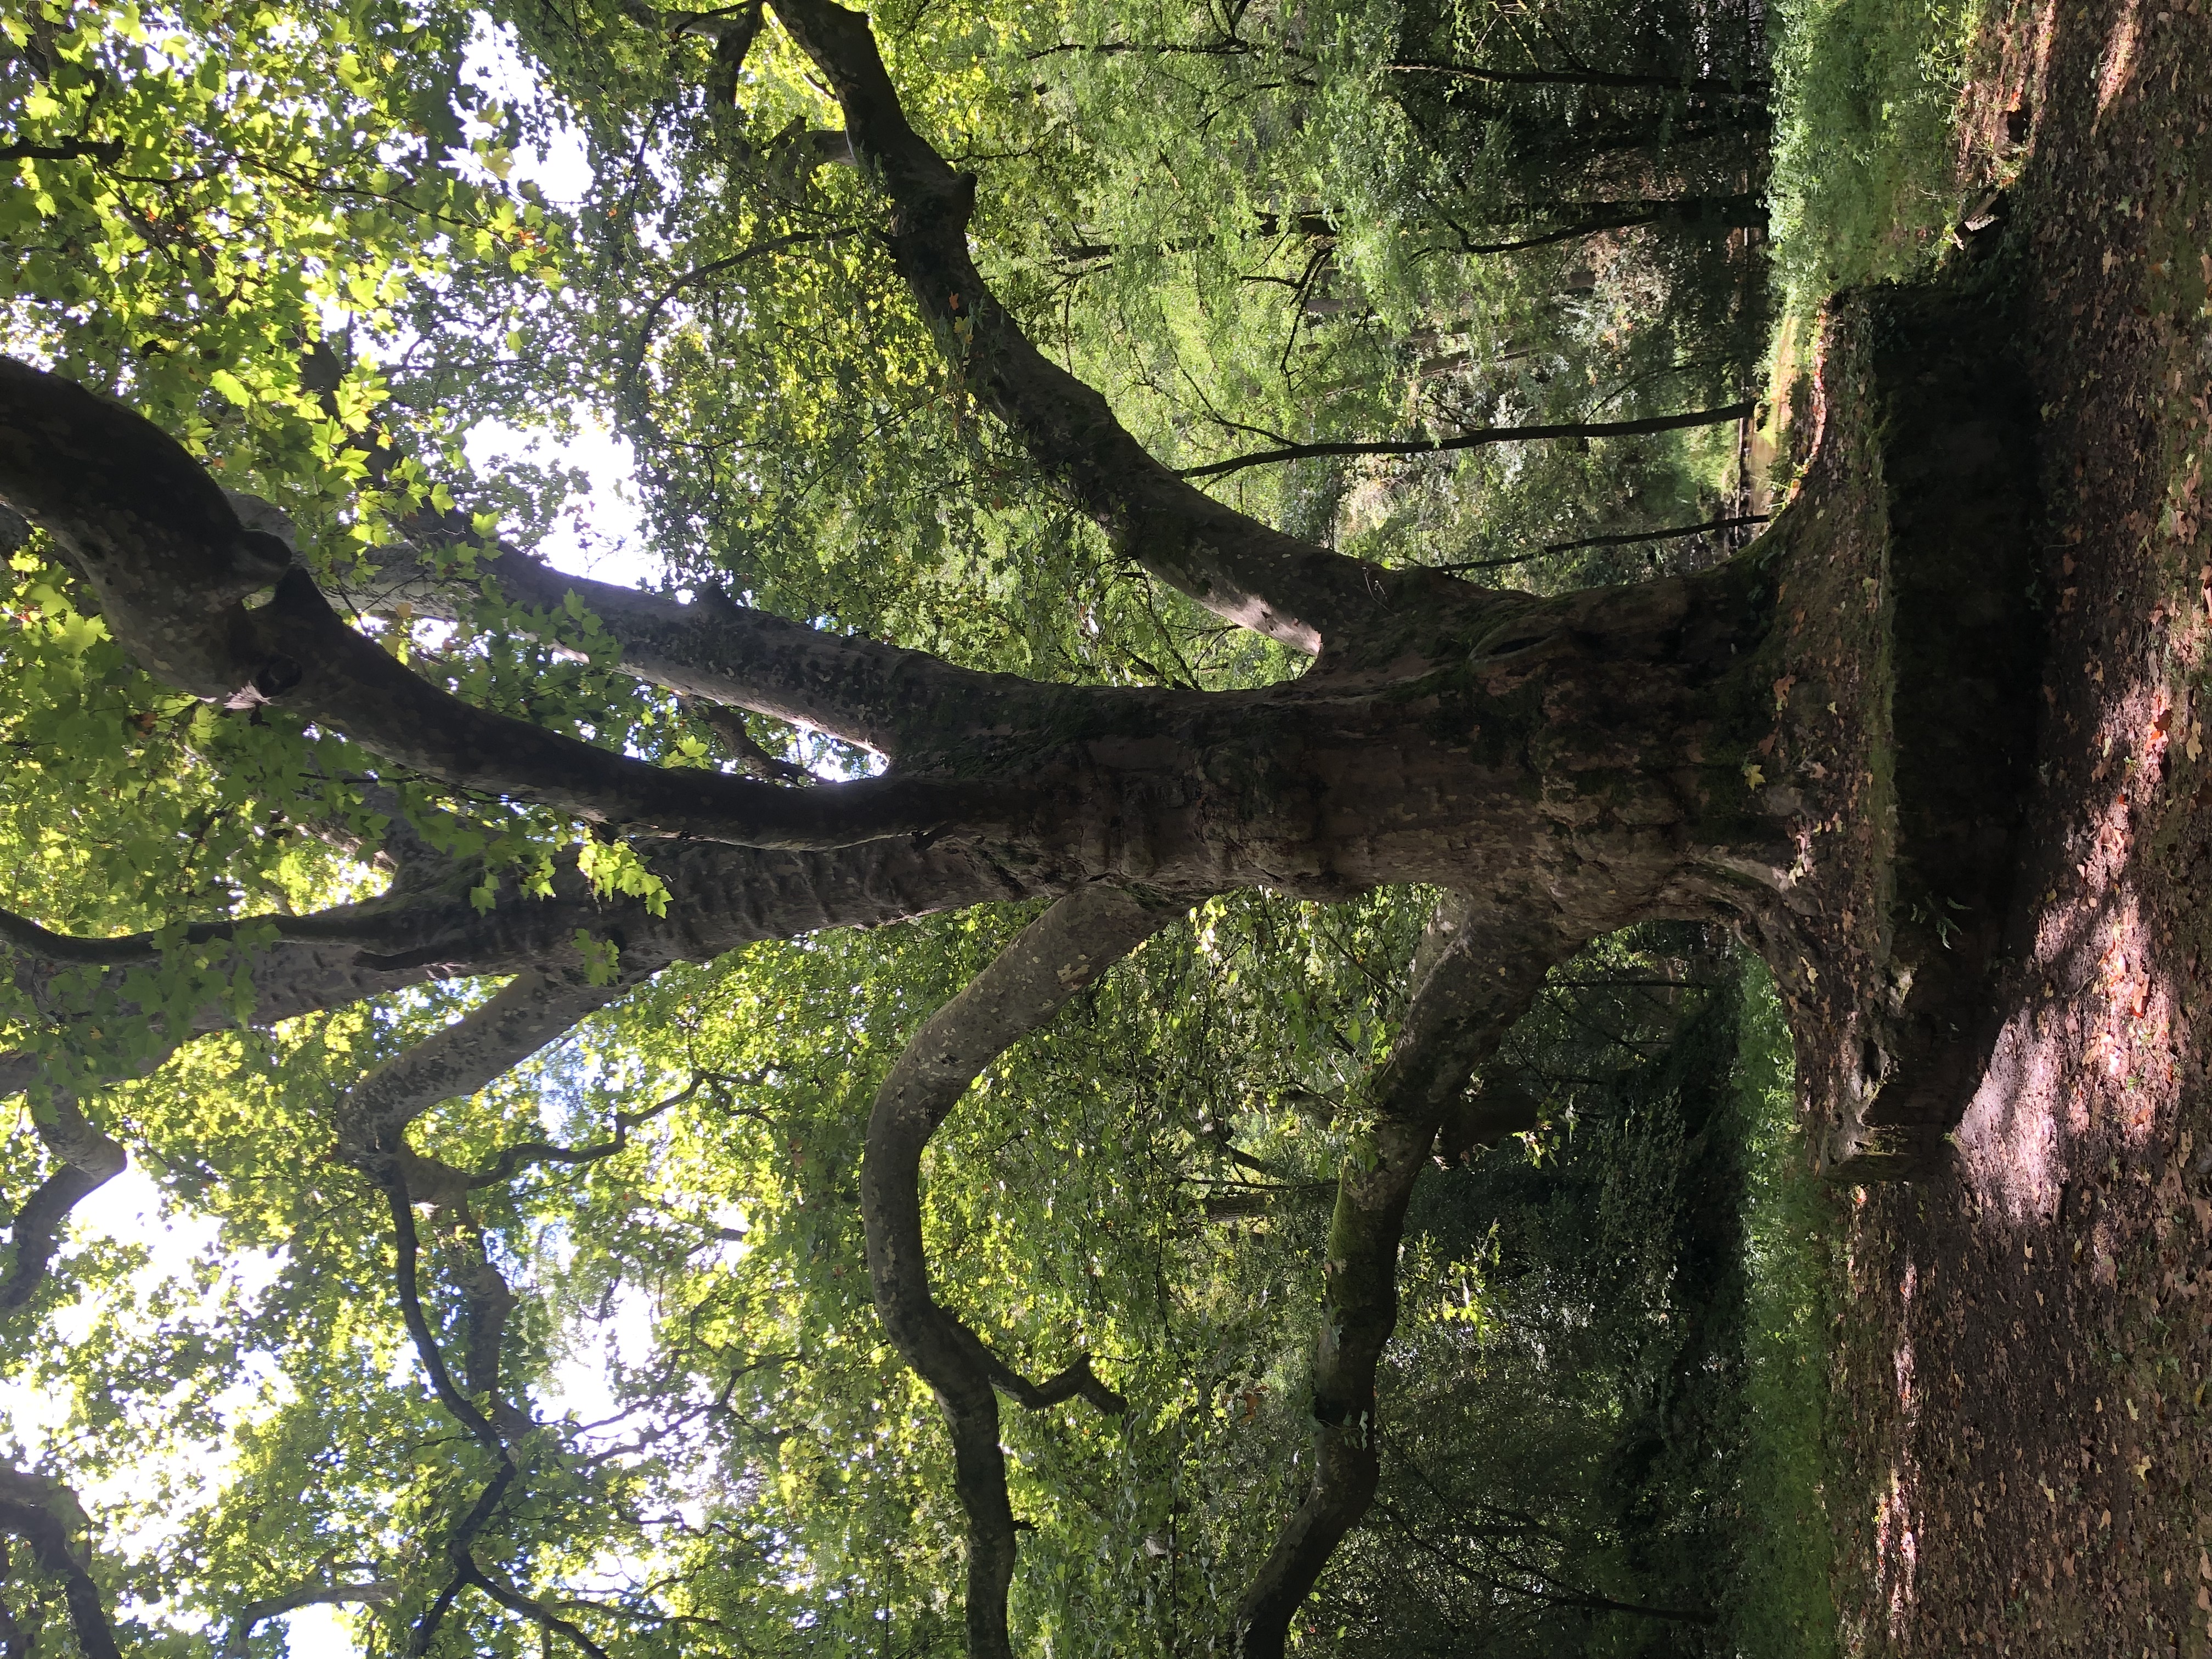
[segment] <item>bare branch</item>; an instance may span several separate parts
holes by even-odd
[[[752,737],[740,710],[693,697],[679,700],[680,708],[708,730],[742,772],[787,782],[811,783],[819,781],[804,767],[771,754]]]
[[[1322,456],[1413,455],[1469,449],[1499,443],[1566,438],[1593,438],[1649,434],[1711,425],[1747,417],[1757,409],[1756,400],[1747,400],[1715,409],[1624,421],[1526,425],[1479,428],[1442,439],[1370,441],[1304,443],[1259,451],[1182,471],[1181,476],[1190,477],[1220,476],[1257,465]]]
[[[1387,72],[1429,76],[1492,84],[1577,86],[1609,89],[1679,92],[1701,98],[1747,98],[1763,101],[1770,90],[1765,82],[1752,79],[1739,83],[1723,79],[1613,72],[1579,68],[1567,70],[1509,70],[1437,59],[1407,58],[1382,64]]]
[[[1453,572],[1505,568],[1528,562],[1540,557],[1587,548],[1628,545],[1652,541],[1674,538],[1766,523],[1770,514],[1753,514],[1714,519],[1699,524],[1650,531],[1598,536],[1547,544],[1530,553],[1492,559],[1459,562],[1430,567],[1438,570]]]
[[[854,152],[895,207],[887,240],[894,259],[970,392],[1019,437],[1042,467],[1143,568],[1216,613],[1307,653],[1319,652],[1324,635],[1389,614],[1395,606],[1428,599],[1448,606],[1464,603],[1464,593],[1437,593],[1431,579],[1385,570],[1277,532],[1196,490],[1151,456],[1118,422],[1102,396],[1040,354],[982,280],[969,253],[966,234],[974,204],[975,177],[957,173],[908,123],[864,17],[823,0],[776,0],[777,16],[824,76],[843,110]]]
[[[489,1167],[465,1177],[465,1186],[471,1190],[504,1184],[523,1168],[540,1163],[556,1163],[570,1166],[604,1160],[627,1149],[629,1133],[694,1097],[710,1075],[702,1072],[682,1090],[640,1114],[615,1113],[613,1136],[608,1140],[581,1148],[565,1148],[541,1141],[526,1141],[502,1149]]]
[[[1050,907],[915,1036],[877,1093],[860,1185],[868,1261],[875,1303],[894,1345],[938,1394],[954,1443],[956,1489],[969,1520],[966,1625],[972,1659],[1011,1659],[1006,1603],[1016,1559],[1016,1526],[1007,1493],[996,1395],[1003,1391],[1032,1409],[1080,1395],[1103,1412],[1119,1414],[1125,1402],[1092,1374],[1087,1355],[1043,1384],[1030,1384],[934,1298],[921,1232],[921,1161],[929,1139],[979,1073],[1012,1043],[1044,1024],[1066,1001],[1175,916],[1176,909],[1103,884],[1078,890]]]

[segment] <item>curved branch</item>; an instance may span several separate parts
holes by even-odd
[[[59,1095],[32,1115],[40,1140],[57,1161],[53,1169],[19,1209],[9,1229],[14,1256],[4,1280],[0,1280],[0,1310],[14,1310],[28,1303],[49,1276],[52,1259],[59,1246],[62,1226],[75,1205],[122,1172],[128,1162],[124,1147],[88,1121],[73,1098]]]
[[[422,1304],[419,1270],[420,1243],[413,1217],[414,1196],[403,1173],[395,1166],[386,1170],[380,1182],[385,1193],[394,1233],[396,1253],[396,1284],[404,1323],[438,1400],[470,1434],[501,1461],[511,1477],[514,1468],[502,1433],[455,1382]]]
[[[89,1570],[89,1545],[77,1540],[89,1528],[76,1494],[60,1482],[0,1464],[0,1529],[27,1540],[40,1567],[61,1579],[76,1639],[84,1659],[121,1659],[100,1591]]]
[[[241,708],[272,702],[344,731],[390,760],[465,788],[526,798],[583,817],[749,846],[829,848],[895,835],[988,829],[1012,804],[986,785],[874,778],[798,792],[708,770],[664,769],[473,706],[423,679],[340,619],[277,536],[242,526],[234,507],[184,448],[145,419],[69,381],[10,360],[0,360],[0,493],[50,532],[95,594],[110,631],[151,672],[178,688]],[[243,601],[273,583],[274,599],[253,609]]]
[[[1444,439],[1346,441],[1298,444],[1247,454],[1182,471],[1182,477],[1191,477],[1219,476],[1257,465],[1321,456],[1413,455],[1462,450],[1506,442],[1565,438],[1594,438],[1656,433],[1722,423],[1750,416],[1757,408],[1757,400],[1746,400],[1720,408],[1626,421],[1530,425],[1480,428]]]
[[[983,281],[969,254],[967,234],[977,180],[955,170],[908,123],[865,18],[825,0],[775,0],[778,18],[823,75],[844,112],[854,152],[894,205],[888,240],[893,258],[968,388],[1021,440],[1041,466],[1140,566],[1217,614],[1304,652],[1317,653],[1325,636],[1416,602],[1463,605],[1465,590],[1448,594],[1410,571],[1391,572],[1274,532],[1195,489],[1147,453],[1116,419],[1103,396],[1040,354]]]
[[[256,677],[276,674],[277,684],[259,689],[304,715],[335,725],[390,760],[463,787],[533,800],[587,819],[751,847],[830,849],[892,836],[981,830],[1003,822],[1012,803],[988,786],[876,777],[799,791],[708,770],[665,769],[474,707],[422,678],[338,617],[305,573],[295,571],[278,584],[273,603],[246,616],[264,654]]]
[[[398,1598],[402,1586],[395,1580],[374,1580],[348,1584],[311,1584],[243,1605],[234,1618],[222,1652],[223,1659],[246,1659],[252,1632],[258,1623],[309,1606],[360,1604],[384,1605]]]
[[[415,1152],[404,1143],[405,1125],[439,1101],[485,1085],[645,976],[632,970],[612,985],[595,986],[535,971],[519,975],[490,1002],[380,1067],[350,1089],[340,1114],[340,1152],[370,1175],[385,1194],[395,1244],[395,1282],[404,1326],[438,1401],[498,1462],[498,1469],[447,1542],[455,1574],[416,1626],[410,1651],[421,1656],[460,1589],[471,1585],[550,1634],[561,1634],[595,1659],[607,1656],[581,1629],[487,1573],[473,1554],[473,1544],[521,1474],[509,1445],[533,1426],[526,1412],[500,1395],[500,1352],[516,1297],[489,1257],[465,1206],[466,1191],[488,1183]],[[465,1310],[467,1334],[461,1380],[457,1382],[422,1304],[415,1205],[425,1201],[454,1208],[468,1253],[447,1274]],[[689,1096],[689,1089],[656,1108],[663,1111]],[[617,1117],[618,1139],[631,1121]]]
[[[1029,1383],[933,1297],[923,1243],[920,1162],[931,1137],[980,1073],[1016,1040],[1043,1025],[1064,1003],[1174,917],[1177,911],[1123,890],[1102,884],[1082,889],[1052,905],[916,1034],[877,1092],[860,1181],[867,1257],[876,1307],[899,1352],[936,1391],[953,1440],[956,1489],[969,1518],[966,1626],[971,1659],[1011,1659],[1006,1603],[1016,1560],[1016,1525],[1007,1493],[996,1395],[1003,1391],[1032,1409],[1080,1395],[1105,1413],[1119,1414],[1126,1403],[1091,1373],[1087,1355],[1043,1384]]]
[[[1540,993],[1546,972],[1584,942],[1545,914],[1462,896],[1441,903],[1416,957],[1408,1012],[1391,1051],[1358,1091],[1373,1122],[1364,1147],[1343,1165],[1324,1263],[1324,1300],[1312,1371],[1316,1474],[1305,1498],[1285,1522],[1236,1609],[1235,1650],[1244,1659],[1280,1659],[1291,1620],[1335,1548],[1373,1500],[1380,1473],[1375,1375],[1397,1316],[1396,1268],[1406,1210],[1419,1176],[1436,1154],[1440,1130],[1498,1135],[1527,1125],[1496,1110],[1470,1124],[1462,1102],[1469,1077]]]

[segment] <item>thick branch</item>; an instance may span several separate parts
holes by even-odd
[[[1245,1659],[1279,1659],[1291,1622],[1338,1543],[1372,1502],[1379,1473],[1375,1373],[1397,1316],[1395,1275],[1405,1212],[1418,1177],[1434,1155],[1438,1135],[1464,1096],[1469,1077],[1541,990],[1546,971],[1582,943],[1549,917],[1492,900],[1458,898],[1441,905],[1416,957],[1409,1010],[1391,1052],[1359,1091],[1374,1121],[1364,1148],[1344,1164],[1324,1266],[1324,1306],[1314,1360],[1312,1409],[1316,1440],[1316,1477],[1304,1501],[1286,1522],[1236,1610],[1236,1650]],[[1492,1133],[1525,1126],[1497,1121]]]
[[[1756,400],[1747,400],[1720,408],[1625,421],[1529,425],[1480,428],[1443,439],[1370,441],[1298,444],[1253,453],[1182,471],[1186,477],[1219,476],[1257,465],[1321,456],[1413,455],[1468,449],[1499,443],[1566,438],[1595,438],[1649,434],[1717,424],[1749,416],[1756,408]]]
[[[96,595],[111,630],[150,672],[191,693],[243,708],[282,698],[287,708],[341,729],[391,760],[461,787],[529,799],[586,818],[753,846],[828,848],[894,835],[985,827],[1009,805],[982,787],[876,778],[799,792],[702,769],[664,769],[470,704],[420,678],[340,619],[276,535],[242,527],[233,505],[185,451],[148,421],[68,381],[11,361],[0,361],[0,493],[50,532]],[[275,599],[249,610],[245,599],[273,582]]]
[[[1307,653],[1318,652],[1323,636],[1426,595],[1448,606],[1460,597],[1279,533],[1194,489],[1149,454],[1118,422],[1102,396],[1041,355],[983,282],[969,256],[966,234],[976,179],[956,172],[908,124],[864,17],[823,0],[776,0],[778,17],[823,73],[844,111],[854,151],[895,206],[888,240],[893,257],[969,390],[1019,437],[1040,465],[1142,567],[1216,613]]]
[[[1091,1373],[1087,1355],[1043,1384],[1031,1384],[1014,1372],[933,1297],[924,1248],[920,1184],[921,1157],[929,1139],[979,1073],[1011,1044],[1046,1023],[1066,1001],[1172,918],[1174,910],[1103,884],[1080,890],[1049,908],[915,1036],[875,1097],[860,1182],[867,1254],[876,1306],[895,1345],[937,1393],[953,1438],[956,1488],[969,1521],[966,1621],[970,1659],[1011,1659],[1006,1604],[1016,1559],[1016,1526],[1007,1494],[996,1394],[1002,1390],[1034,1409],[1080,1395],[1103,1411],[1119,1413],[1124,1402]]]
[[[52,161],[91,160],[112,166],[121,160],[127,146],[121,139],[97,140],[76,137],[48,143],[18,142],[0,146],[0,162],[27,159]]]
[[[340,1154],[367,1167],[400,1151],[406,1126],[442,1101],[479,1090],[531,1054],[564,1035],[582,1018],[609,1003],[644,975],[626,974],[616,984],[592,985],[581,975],[532,969],[519,974],[489,1001],[375,1068],[348,1091],[337,1109]]]
[[[243,1605],[234,1617],[223,1650],[224,1659],[246,1659],[252,1631],[258,1623],[312,1605],[386,1604],[396,1599],[402,1587],[394,1580],[373,1580],[353,1583],[310,1584]]]
[[[1009,695],[1020,695],[1028,684],[1016,678],[961,669],[927,654],[860,637],[828,633],[737,604],[711,587],[687,604],[672,594],[647,592],[560,573],[518,550],[502,547],[487,569],[506,597],[518,605],[557,615],[572,592],[621,647],[621,671],[683,696],[742,708],[850,740],[884,753],[897,752],[902,733],[951,708],[963,708],[983,725]],[[422,615],[465,620],[474,597],[469,585],[435,571],[416,553],[394,549],[380,552],[380,574],[342,596],[364,609],[382,609],[403,599]],[[417,548],[433,548],[444,538],[416,526]]]
[[[49,930],[27,916],[0,908],[0,940],[17,952],[53,965],[115,965],[156,961],[163,950],[153,932],[117,936],[70,935]],[[338,910],[301,916],[272,914],[235,921],[199,922],[188,925],[173,942],[188,947],[230,940],[244,927],[270,930],[277,939],[291,942],[367,942],[367,934],[353,915]]]
[[[47,1279],[65,1220],[74,1206],[126,1168],[125,1150],[88,1120],[72,1098],[59,1095],[32,1113],[39,1136],[57,1164],[17,1212],[9,1231],[14,1256],[4,1280],[0,1280],[0,1310],[13,1310],[27,1304]]]
[[[527,897],[506,886],[491,910],[477,910],[461,885],[448,890],[412,890],[325,912],[332,934],[360,944],[279,944],[254,950],[249,971],[252,1000],[244,1017],[256,1026],[332,1008],[439,978],[560,969],[580,963],[574,940],[579,929],[619,945],[622,972],[649,973],[676,961],[705,961],[744,945],[846,926],[872,927],[981,902],[1050,896],[1064,890],[1075,872],[1052,864],[1011,869],[972,849],[946,842],[924,847],[901,837],[825,853],[781,853],[691,842],[644,848],[646,866],[684,900],[655,916],[637,899],[601,899],[568,858],[556,861],[550,897]],[[18,981],[51,1021],[76,1022],[98,1006],[127,1017],[137,1008],[125,965],[66,988],[50,975],[18,974]],[[0,1054],[0,1100],[37,1082],[41,1063],[36,1049]],[[238,1013],[213,1001],[191,1014],[188,1030],[170,1034],[176,1043],[236,1025]],[[111,1081],[146,1070],[136,1061],[112,1073]]]
[[[89,1526],[76,1495],[58,1481],[0,1465],[0,1529],[27,1540],[40,1567],[61,1579],[73,1629],[82,1659],[121,1659],[100,1591],[89,1570],[89,1544],[79,1540]]]

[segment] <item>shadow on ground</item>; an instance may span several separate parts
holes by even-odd
[[[2036,0],[1998,21],[1967,105],[1968,172],[1991,170],[2020,134],[2028,153],[2010,204],[2033,374],[2043,405],[2040,598],[2052,630],[2024,867],[2004,951],[2001,1035],[1936,1173],[1913,1182],[1846,1190],[1832,1430],[1839,1606],[1847,1653],[2212,1655],[2212,547],[2198,495],[2212,455],[2212,0],[2171,9],[2132,0],[2063,8]]]

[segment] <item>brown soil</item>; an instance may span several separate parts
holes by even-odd
[[[2212,0],[2094,0],[2083,6],[2024,0],[1993,29],[1966,113],[1968,179],[2021,166],[2008,232],[2022,257],[2031,368],[2045,406],[2043,595],[2052,631],[2038,775],[2002,987],[2003,1032],[1936,1174],[1843,1195],[1844,1291],[1836,1334],[1830,1510],[1838,1534],[1837,1599],[1848,1653],[2212,1655],[2212,527],[2200,522],[2202,474],[2212,463]]]

